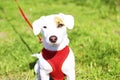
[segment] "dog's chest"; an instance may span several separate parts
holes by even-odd
[[[64,78],[64,74],[61,69],[62,69],[62,66],[69,53],[69,48],[67,45],[65,48],[59,51],[51,51],[45,49],[45,47],[42,51],[42,55],[45,60],[51,65],[53,71],[50,73],[51,76],[54,80],[59,79],[63,80]],[[57,76],[57,74],[58,74],[58,75]]]

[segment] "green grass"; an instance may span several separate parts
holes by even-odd
[[[83,0],[80,4],[79,1],[73,2],[71,2],[75,0],[57,1],[52,0],[50,1],[46,0],[40,1],[42,0],[33,0],[35,1],[28,0],[22,1],[18,0],[22,8],[25,12],[29,20],[32,22],[38,18],[43,15],[47,15],[57,13],[63,12],[64,13],[73,15],[75,19],[75,25],[73,30],[69,31],[68,32],[70,40],[70,46],[73,50],[75,55],[76,63],[76,80],[120,80],[120,13],[119,8],[115,8],[115,7],[111,9],[110,6],[103,4],[100,6],[93,6],[91,5],[95,2],[90,2],[90,5],[88,5],[89,1],[87,0],[86,0],[87,4],[83,5]],[[36,36],[34,36],[32,31],[27,24],[22,18],[17,7],[16,3],[12,0],[0,0],[0,54],[0,80],[35,80],[35,77],[33,69],[33,64],[36,60],[35,58],[31,57],[31,54],[34,53],[41,51],[42,47],[43,47],[41,43],[40,45]],[[98,4],[100,0],[96,0]]]

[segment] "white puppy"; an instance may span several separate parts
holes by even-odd
[[[42,54],[34,54],[32,55],[38,58],[37,64],[36,62],[34,69],[36,74],[37,74],[37,79],[35,80],[50,80],[51,77],[54,80],[64,80],[64,76],[66,76],[67,80],[75,80],[75,63],[74,56],[72,51],[68,46],[69,40],[67,35],[66,28],[71,29],[73,28],[74,24],[74,20],[73,16],[69,15],[67,15],[60,13],[61,14],[56,14],[47,16],[43,16],[41,17],[37,20],[33,22],[33,31],[35,35],[39,35],[40,31],[42,34],[42,39],[44,47],[41,53]]]

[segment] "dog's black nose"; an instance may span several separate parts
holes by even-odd
[[[57,38],[54,34],[53,36],[50,36],[49,40],[51,41],[49,42],[55,43],[57,40]]]

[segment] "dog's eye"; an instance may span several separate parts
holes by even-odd
[[[43,26],[43,28],[47,28],[47,26]]]
[[[64,26],[64,24],[60,23],[59,23],[57,27],[60,28]]]

